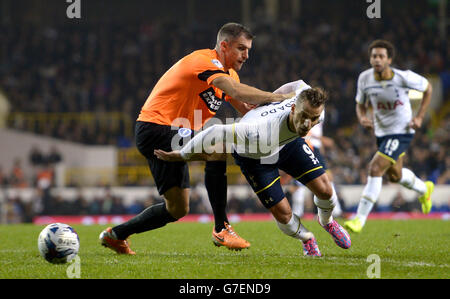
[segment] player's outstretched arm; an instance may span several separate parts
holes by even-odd
[[[179,150],[169,152],[159,149],[155,149],[154,153],[156,157],[162,160],[174,162],[179,161],[209,161],[224,160],[226,157],[226,144],[233,144],[233,125],[214,125],[196,134],[196,135],[186,144]]]
[[[175,151],[167,152],[163,150],[159,149],[155,149],[154,152],[155,156],[159,159],[166,161],[172,162],[189,161],[212,161],[225,160],[226,158],[226,154],[224,153],[210,153],[212,154],[204,153],[195,153],[184,158],[183,157],[180,152],[181,151]]]
[[[154,152],[154,154],[157,158],[162,160],[171,162],[184,161],[180,153],[180,151],[175,151],[167,152],[163,150],[159,149],[155,149]]]
[[[231,97],[236,100],[252,104],[262,104],[270,102],[279,102],[292,97],[295,96],[295,91],[288,94],[276,94],[269,92],[263,91],[254,87],[241,83],[236,81],[230,77],[226,76],[220,76],[213,80],[212,84],[223,91]]]
[[[273,94],[284,95],[291,95],[294,93],[296,96],[299,92],[301,87],[302,87],[307,84],[305,84],[302,80],[298,80],[296,81],[290,82],[283,85],[274,91]],[[255,108],[259,105],[257,104],[251,104],[236,100],[232,98],[230,101],[233,107],[243,115],[244,115],[250,110]]]

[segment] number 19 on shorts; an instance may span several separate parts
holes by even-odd
[[[385,147],[385,152],[390,156],[398,149],[399,145],[399,140],[397,139],[391,139],[393,138],[389,139],[388,140]]]

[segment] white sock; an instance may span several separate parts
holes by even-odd
[[[361,198],[359,205],[358,205],[356,217],[360,219],[361,225],[364,226],[368,216],[370,213],[375,203],[365,198]]]
[[[410,170],[406,168],[402,168],[402,177],[398,184],[400,184],[409,189],[415,191],[421,195],[423,195],[427,190],[427,188],[424,182],[419,178]]]
[[[306,229],[301,223],[299,217],[294,214],[292,214],[292,216],[290,220],[287,224],[283,224],[277,221],[276,222],[281,231],[287,235],[300,240],[302,241],[306,241],[312,238],[313,234]]]
[[[305,191],[306,187],[302,186],[299,186],[297,190],[292,194],[292,209],[293,213],[297,215],[299,217],[303,216],[304,212],[304,205]]]
[[[334,184],[333,182],[332,185],[333,191],[332,200],[335,205],[335,206],[332,212],[333,217],[338,217],[342,215],[342,211],[343,212],[340,204],[338,198]]]
[[[374,205],[378,198],[381,191],[382,185],[382,177],[373,177],[369,176],[368,181],[363,191],[361,200],[358,206],[356,218],[357,216],[360,220],[363,227],[364,226],[368,216],[370,213]]]
[[[332,213],[335,206],[335,202],[333,202],[333,197],[336,201],[337,200],[337,196],[332,197],[328,200],[320,199],[316,196],[314,196],[314,202],[317,207],[318,211],[318,213],[319,221],[322,226],[330,223],[334,220],[333,219]]]

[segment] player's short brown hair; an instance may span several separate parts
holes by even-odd
[[[328,94],[326,91],[319,87],[313,87],[315,88],[310,88],[302,91],[300,94],[299,99],[302,101],[308,101],[312,107],[320,107],[320,106],[325,104],[325,103],[328,99]]]
[[[374,48],[385,48],[387,51],[388,58],[389,58],[393,59],[395,55],[395,48],[392,43],[391,43],[388,41],[380,39],[376,39],[378,40],[375,40],[369,45],[368,52],[370,58],[373,47]]]
[[[254,39],[254,35],[250,30],[250,29],[243,25],[238,23],[232,23],[232,22],[226,24],[222,26],[218,32],[217,37],[217,44],[218,44],[223,40],[231,41],[237,38],[242,34],[248,39]]]

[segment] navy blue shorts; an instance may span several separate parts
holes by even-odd
[[[395,164],[398,158],[404,154],[408,148],[415,134],[394,134],[392,135],[388,135],[381,137],[376,137],[378,149],[377,153],[384,157],[390,161]]]
[[[320,149],[314,146],[313,151],[316,157],[322,165],[325,172],[328,169],[327,166],[326,162],[320,151]],[[302,186],[302,184],[298,181],[292,181],[298,186]]]
[[[293,141],[285,145],[279,153],[277,162],[273,164],[262,164],[260,160],[243,157],[233,152],[236,164],[240,166],[242,172],[264,206],[268,209],[272,207],[282,200],[285,196],[280,183],[280,179],[279,168],[300,182],[305,185],[312,180],[325,173],[323,166],[303,138],[298,138]]]
[[[322,165],[325,171],[326,169],[327,171],[327,165],[325,160],[321,153],[319,148],[314,148],[313,151],[316,157]]]

